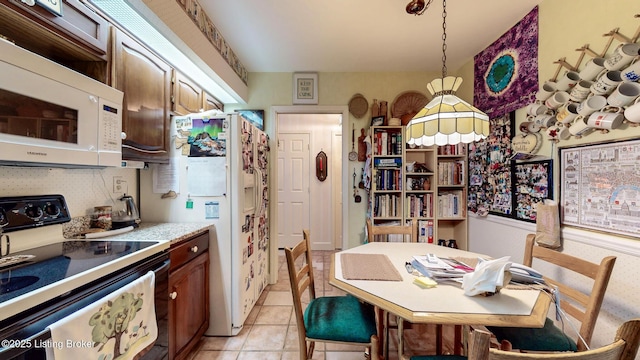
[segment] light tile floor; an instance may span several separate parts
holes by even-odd
[[[204,337],[189,356],[188,360],[243,360],[247,359],[282,360],[299,359],[299,354],[296,325],[284,252],[280,250],[278,282],[267,287],[247,319],[241,332],[236,337]],[[313,264],[317,296],[337,296],[345,294],[328,283],[328,274],[332,251],[313,251]],[[433,338],[433,327],[415,325],[405,331],[406,354],[433,354],[435,350]],[[313,359],[322,360],[364,360],[364,348],[360,347],[334,344],[316,343]],[[389,360],[398,360],[394,330],[391,335]],[[450,351],[450,345],[445,342],[445,351]]]

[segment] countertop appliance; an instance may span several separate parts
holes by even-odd
[[[206,113],[172,117],[172,137],[175,143],[169,165],[152,165],[150,170],[140,172],[140,213],[145,222],[211,222],[217,230],[210,237],[210,327],[205,334],[213,336],[228,336],[237,335],[268,281],[268,211],[267,164],[269,146],[267,136],[249,121],[237,114]],[[165,170],[176,174],[179,179],[179,188],[172,188],[173,193],[162,196],[168,189],[153,191],[154,174],[161,177]],[[216,184],[212,189],[202,190],[201,186],[212,183]]]
[[[137,228],[140,221],[138,209],[132,196],[124,194],[122,197],[120,197],[115,210],[112,214],[112,229],[119,229],[131,226]]]
[[[122,132],[123,93],[113,88],[15,45],[5,40],[0,39],[0,138],[0,163],[20,165],[42,165],[66,167],[92,167],[121,166],[122,158],[121,154]]]
[[[62,237],[62,223],[70,221],[69,212],[62,195],[43,195],[45,196],[0,197],[0,224],[6,236],[2,237],[2,256],[0,262],[0,359],[45,359],[45,348],[38,345],[47,343],[50,338],[49,325],[118,290],[150,271],[154,271],[156,276],[155,291],[155,308],[158,327],[158,338],[153,347],[141,358],[151,360],[168,358],[168,272],[169,268],[168,243],[156,241],[141,241],[103,240],[99,241],[67,240]],[[7,254],[7,242],[11,243]]]

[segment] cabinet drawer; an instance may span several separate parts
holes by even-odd
[[[171,270],[176,269],[208,250],[209,242],[209,233],[205,231],[205,233],[179,243],[170,249]]]

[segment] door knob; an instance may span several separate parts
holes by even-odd
[[[177,292],[173,291],[175,292],[171,292],[169,295],[170,298],[172,299],[176,299],[177,295]]]

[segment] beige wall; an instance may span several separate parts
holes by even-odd
[[[401,93],[407,91],[418,91],[427,95],[426,84],[435,77],[439,77],[440,73],[319,73],[319,106],[333,106],[337,105],[346,106],[353,95],[360,92],[371,105],[374,99],[387,101],[390,111],[393,100]],[[250,73],[249,78],[249,100],[247,106],[227,106],[225,111],[231,111],[237,108],[265,109],[265,129],[271,138],[275,140],[276,128],[269,109],[273,106],[289,106],[292,102],[292,73]],[[364,224],[367,205],[366,196],[361,203],[355,203],[352,196],[348,196],[348,206],[349,220],[347,225],[347,246],[352,247],[361,244],[364,239]],[[359,134],[359,129],[368,127],[370,123],[370,112],[358,120],[350,114],[348,121],[343,121],[344,154],[343,161],[351,149],[351,125],[355,124],[356,134]],[[354,169],[359,176],[364,163],[348,162],[346,172],[347,176],[353,174]],[[274,151],[271,155],[271,173],[276,175]],[[348,177],[348,189],[350,191],[352,178]],[[276,203],[273,198],[271,204]],[[271,146],[276,146],[274,141]]]

